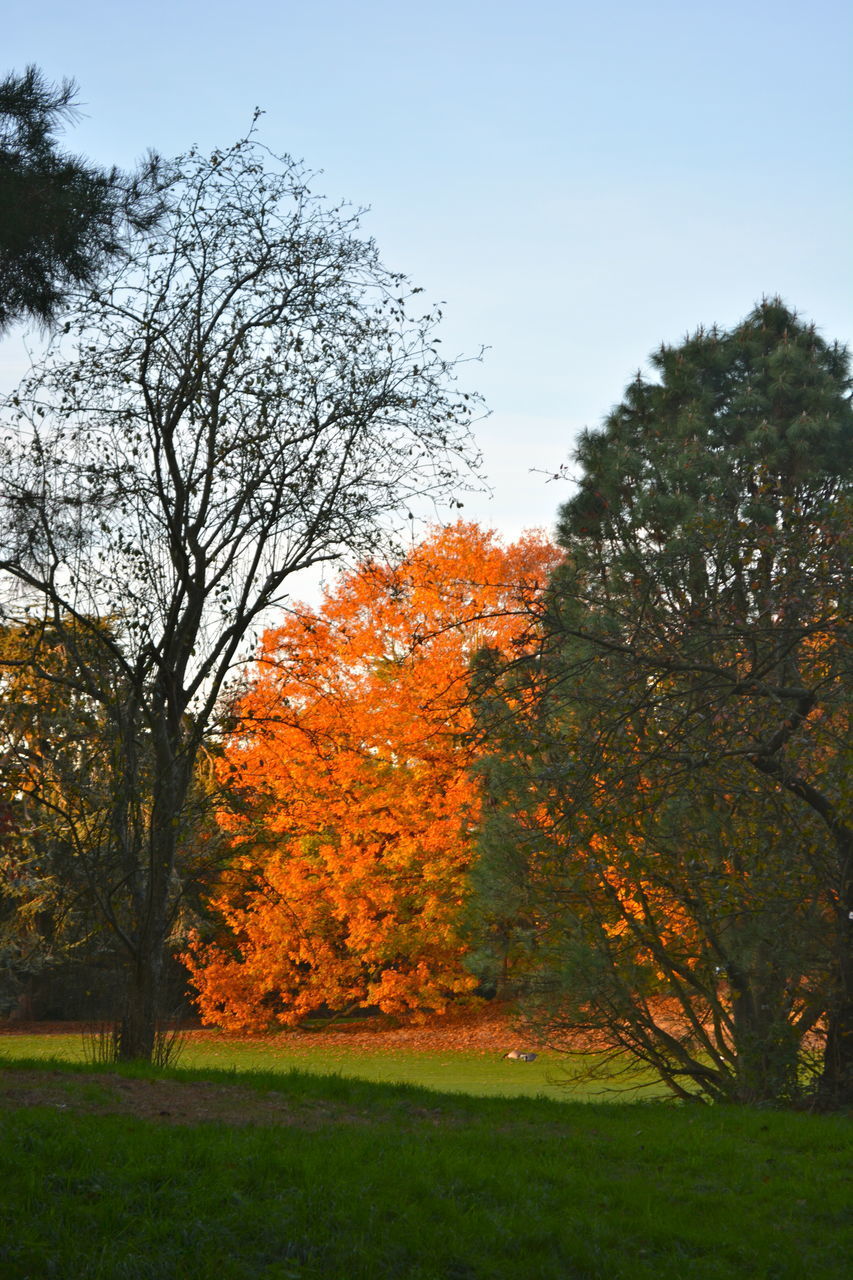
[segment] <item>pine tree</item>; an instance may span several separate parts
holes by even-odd
[[[587,1023],[611,1049],[629,1044],[677,1090],[695,1087],[713,1096],[776,1097],[796,1091],[799,1055],[817,1025],[827,1036],[820,1091],[831,1100],[849,1099],[853,1080],[853,988],[849,728],[851,496],[853,434],[847,354],[771,299],[730,332],[700,331],[678,347],[664,347],[652,358],[657,380],[638,377],[600,430],[585,433],[578,448],[579,488],[560,513],[559,540],[567,555],[553,576],[537,662],[493,672],[490,698],[515,718],[492,770],[492,788],[515,828],[513,881],[528,924],[527,963],[542,1017]],[[490,860],[507,865],[491,840],[481,875],[488,879]]]
[[[0,83],[0,333],[17,319],[32,319],[51,326],[67,303],[70,289],[93,285],[105,263],[123,252],[126,229],[144,230],[155,223],[163,210],[157,182],[158,163],[153,157],[134,175],[103,169],[60,150],[56,138],[59,125],[74,119],[76,86],[69,80],[52,86],[37,68],[31,66],[21,75],[9,74]]]

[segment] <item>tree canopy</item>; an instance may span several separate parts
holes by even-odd
[[[213,902],[219,924],[211,941],[198,940],[189,961],[205,1019],[244,1029],[296,1023],[312,1011],[372,1007],[400,1016],[439,1011],[476,985],[463,963],[462,916],[480,804],[473,763],[467,681],[469,657],[484,642],[510,654],[526,628],[531,601],[540,591],[558,552],[545,538],[530,535],[506,547],[477,525],[459,523],[434,532],[399,559],[366,561],[329,588],[319,609],[300,608],[265,634],[253,677],[234,709],[234,724],[219,771],[233,806],[220,817],[233,842],[234,859]]]
[[[561,509],[558,538],[567,555],[551,580],[535,661],[481,664],[483,730],[499,743],[488,774],[496,809],[479,873],[487,901],[502,885],[502,910],[515,901],[515,944],[537,1014],[550,1027],[585,1026],[608,1048],[631,1047],[679,1092],[693,1088],[717,1097],[783,1096],[798,1089],[800,1058],[820,1027],[826,1038],[821,1090],[833,1098],[848,1097],[853,1049],[851,943],[851,797],[849,781],[850,576],[853,433],[847,353],[825,341],[777,300],[767,300],[731,332],[710,329],[654,354],[655,379],[638,376],[601,430],[585,432],[578,447],[578,491]]]
[[[48,326],[54,323],[69,301],[72,289],[92,285],[107,262],[126,249],[129,232],[149,229],[162,213],[157,160],[152,157],[134,174],[124,174],[115,168],[105,170],[59,149],[57,138],[59,126],[74,119],[77,89],[71,80],[52,86],[37,67],[30,66],[22,75],[8,74],[0,83],[0,333],[17,319],[34,319]]]

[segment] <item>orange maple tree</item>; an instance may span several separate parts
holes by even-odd
[[[235,802],[222,820],[231,831],[235,858],[212,904],[221,929],[210,942],[195,938],[187,960],[204,1020],[243,1029],[295,1024],[311,1011],[372,1007],[408,1017],[440,1011],[475,985],[463,966],[459,924],[481,801],[470,771],[474,753],[466,695],[469,657],[484,645],[508,653],[523,643],[531,602],[540,592],[559,554],[543,534],[528,534],[508,547],[475,524],[461,522],[433,533],[396,563],[364,563],[328,589],[318,610],[300,607],[263,637],[252,683],[236,706],[236,720],[221,769]]]

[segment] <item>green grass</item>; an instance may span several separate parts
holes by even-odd
[[[297,1280],[627,1280],[838,1279],[849,1274],[852,1131],[844,1118],[743,1109],[576,1103],[526,1098],[481,1098],[316,1074],[240,1072],[239,1085],[286,1094],[297,1108],[324,1099],[336,1113],[314,1127],[234,1128],[215,1123],[170,1128],[126,1117],[78,1115],[44,1106],[0,1113],[0,1273],[1,1280]],[[235,1080],[234,1074],[207,1069],[166,1072],[175,1079]],[[80,1065],[65,1064],[69,1087],[88,1087]],[[153,1076],[152,1069],[122,1070],[120,1074]]]
[[[543,1096],[558,1100],[589,1100],[664,1097],[667,1091],[649,1076],[639,1094],[618,1076],[602,1081],[580,1079],[565,1083],[566,1064],[555,1056],[541,1055],[534,1063],[520,1063],[471,1052],[407,1052],[382,1050],[353,1052],[345,1048],[311,1048],[289,1052],[277,1040],[258,1038],[243,1040],[213,1038],[189,1040],[183,1045],[179,1060],[181,1066],[199,1068],[223,1068],[238,1072],[296,1070],[324,1075],[339,1074],[380,1083],[407,1083],[447,1092],[457,1092],[489,1097],[512,1096]],[[85,1053],[81,1034],[31,1035],[0,1035],[0,1063],[22,1059],[60,1059],[72,1062],[81,1061]]]

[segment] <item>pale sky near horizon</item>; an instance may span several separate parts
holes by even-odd
[[[2,74],[35,62],[51,79],[75,78],[84,115],[62,140],[67,147],[101,163],[129,167],[150,147],[164,155],[227,144],[245,132],[255,105],[263,107],[262,140],[323,172],[312,185],[331,199],[370,207],[363,224],[389,266],[405,271],[433,298],[445,301],[444,350],[472,354],[487,346],[482,364],[470,365],[468,383],[482,392],[493,413],[478,429],[494,497],[469,500],[464,513],[511,537],[529,525],[550,528],[566,489],[543,478],[567,459],[579,429],[599,423],[651,350],[705,324],[733,325],[765,294],[779,294],[831,339],[853,339],[849,67],[853,18],[842,0],[675,2],[627,2],[436,0],[428,6],[378,0],[316,2],[152,0],[143,8],[104,0],[46,1],[5,14]],[[23,369],[20,334],[0,342],[0,381],[6,388]]]

